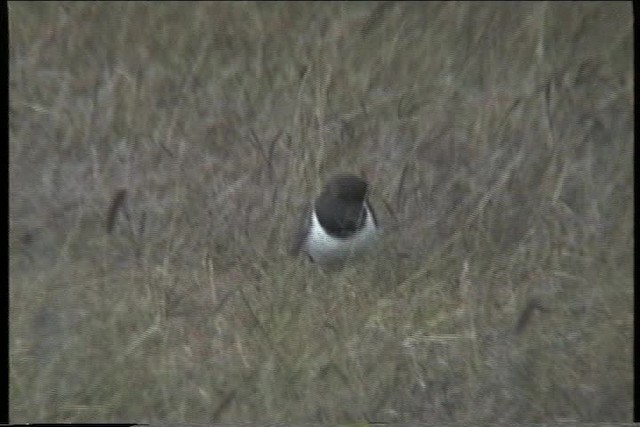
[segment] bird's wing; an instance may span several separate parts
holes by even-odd
[[[365,202],[369,212],[370,213],[375,227],[379,227],[378,219],[375,211],[374,208],[369,200],[368,200]]]
[[[306,238],[311,224],[311,220],[312,204],[308,204],[305,209],[302,209],[300,216],[296,225],[296,229],[294,230],[290,252],[291,255],[297,255],[301,250]]]

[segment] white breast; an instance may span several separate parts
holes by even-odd
[[[314,261],[321,263],[328,263],[345,259],[362,251],[367,246],[374,241],[378,231],[373,219],[373,216],[368,206],[364,205],[367,211],[365,226],[353,235],[347,238],[334,237],[326,233],[320,224],[316,215],[315,210],[312,214],[312,220],[309,232],[305,244],[305,250]]]

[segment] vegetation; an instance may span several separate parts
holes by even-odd
[[[267,421],[336,423],[357,422],[475,422],[632,421],[633,244],[633,19],[631,3],[510,3],[258,3],[9,2],[10,77],[10,413],[12,422],[148,421],[191,422]],[[372,186],[371,200],[386,231],[376,250],[338,270],[326,270],[286,253],[299,214],[330,174],[365,170]]]

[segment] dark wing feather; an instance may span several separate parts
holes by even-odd
[[[290,248],[290,255],[297,255],[301,250],[307,236],[311,222],[312,205],[310,203],[306,208],[302,210],[294,231],[292,241]]]

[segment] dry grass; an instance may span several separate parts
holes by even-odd
[[[631,3],[36,3],[10,3],[10,392],[12,421],[183,421],[196,422],[268,420],[293,422],[422,421],[632,421],[633,40]],[[365,170],[372,176],[372,199],[388,232],[377,251],[339,271],[325,271],[286,254],[290,229],[302,207],[332,172]]]

